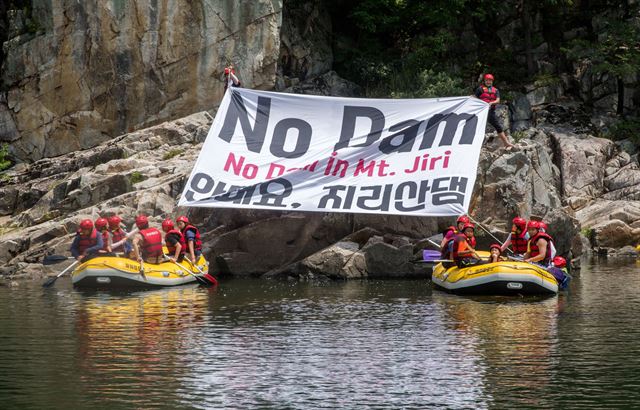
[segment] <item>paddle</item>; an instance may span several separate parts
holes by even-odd
[[[57,263],[71,259],[75,259],[75,258],[62,255],[46,255],[43,259],[42,264],[46,266],[47,265],[57,264]]]
[[[475,224],[478,226],[490,236],[497,242],[501,244],[504,243],[501,241],[496,237],[489,231],[479,222],[475,220],[469,216],[470,220]],[[513,254],[513,251],[509,248],[507,246],[506,250],[512,254]]]
[[[201,274],[203,278],[204,278],[212,284],[212,285],[216,286],[219,284],[218,283],[217,279],[208,273],[205,274],[199,267],[196,263],[190,261],[191,265],[195,267]]]
[[[194,277],[195,277],[198,282],[202,285],[207,287],[212,286],[217,284],[217,281],[213,283],[206,279],[195,274],[191,271],[187,269],[176,261],[172,259],[170,259],[165,253],[164,255],[165,259],[170,261],[176,265],[185,272]]]
[[[73,267],[79,263],[79,261],[74,261],[71,265],[66,268],[60,273],[56,276],[48,279],[44,282],[42,286],[45,287],[49,287],[53,285],[57,279],[63,275]]]

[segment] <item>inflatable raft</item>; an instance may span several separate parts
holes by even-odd
[[[432,283],[438,288],[457,294],[509,295],[549,295],[558,293],[558,283],[552,274],[545,269],[529,263],[514,261],[502,261],[495,263],[485,264],[464,268],[452,267],[447,269],[440,263],[435,266],[432,276]],[[481,257],[488,258],[488,252],[477,252]]]
[[[77,287],[94,288],[148,288],[177,286],[197,282],[196,274],[200,276],[208,272],[208,263],[201,255],[197,263],[203,273],[199,272],[189,261],[185,260],[178,264],[169,261],[158,264],[144,263],[144,269],[141,269],[141,263],[127,258],[115,256],[97,256],[83,263],[74,270],[71,276],[73,285]]]

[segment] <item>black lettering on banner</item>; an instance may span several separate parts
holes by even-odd
[[[395,206],[396,210],[403,212],[411,212],[420,210],[425,208],[424,200],[417,205],[412,207],[406,207],[403,203],[404,199],[404,194],[405,188],[408,188],[408,199],[414,199],[418,197],[418,187],[415,181],[407,181],[398,185],[395,192]]]
[[[461,122],[465,120],[465,123],[459,143],[461,145],[471,145],[475,137],[475,132],[477,127],[478,119],[476,115],[465,113],[459,114],[451,113],[445,114],[436,114],[428,120],[420,148],[420,150],[428,149],[433,146],[439,126],[443,122],[446,124],[440,141],[439,146],[451,146],[457,129]]]
[[[415,140],[417,136],[418,130],[422,122],[411,119],[394,125],[390,127],[389,131],[402,131],[384,138],[380,143],[379,150],[385,154],[389,154],[395,152],[411,152]],[[394,140],[400,137],[402,137],[399,143],[395,145],[393,144]]]
[[[280,121],[276,124],[273,135],[273,139],[270,148],[271,153],[276,156],[282,158],[297,158],[303,156],[307,151],[311,142],[312,128],[310,124],[298,118],[288,118]],[[298,130],[298,134],[296,140],[296,144],[292,152],[288,152],[283,149],[286,141],[288,131],[293,128]]]
[[[360,188],[360,192],[367,191],[371,191],[371,194],[367,196],[362,196],[358,197],[357,202],[357,207],[361,209],[368,210],[372,210],[388,211],[391,193],[393,186],[392,184],[385,184],[384,187],[384,191],[382,191],[383,186],[364,186]],[[382,200],[378,204],[372,205],[367,205],[367,201],[372,201],[379,200],[381,196],[382,192]]]
[[[332,186],[324,186],[323,190],[329,190],[320,200],[318,206],[319,209],[326,209],[329,201],[333,201],[330,207],[332,209],[341,209],[342,198],[338,195],[338,191],[344,191],[347,187],[344,185],[334,185]]]
[[[254,205],[270,206],[275,207],[286,207],[286,205],[282,203],[285,198],[291,195],[293,187],[290,181],[284,178],[276,178],[259,184],[259,192],[261,196],[260,201],[254,202]],[[277,191],[279,190],[283,191],[280,193]]]
[[[439,189],[438,193],[434,193],[432,199],[433,204],[437,206],[438,205],[455,204],[464,205],[464,201],[468,178],[464,177],[449,177],[447,178],[439,178],[439,180],[450,179],[449,186],[443,190],[447,192],[439,192],[443,189]],[[434,186],[436,185],[434,180]],[[431,192],[435,192],[435,188],[434,190]]]
[[[198,173],[193,176],[189,185],[191,189],[185,192],[185,198],[189,201],[194,201],[194,194],[196,193],[205,194],[210,192],[216,182],[208,175],[204,173]]]
[[[236,186],[231,186],[229,190],[225,193],[214,197],[215,201],[228,202],[232,202],[236,204],[240,204],[241,203],[247,205],[249,204],[256,188],[256,185],[246,186],[248,187]]]
[[[246,139],[247,147],[249,151],[259,153],[264,143],[270,113],[271,99],[264,97],[258,97],[258,105],[256,114],[254,127],[252,128],[247,110],[244,104],[241,94],[234,90],[230,90],[231,94],[231,101],[228,107],[222,128],[219,135],[219,138],[229,143],[234,135],[237,122],[240,121],[242,131]]]
[[[344,108],[340,140],[334,145],[334,151],[344,148],[349,147],[350,140],[354,137],[356,121],[357,117],[364,117],[370,119],[372,123],[370,131],[367,135],[366,141],[362,144],[354,145],[354,147],[366,147],[378,140],[385,126],[385,116],[381,111],[374,107],[360,106],[345,106]]]

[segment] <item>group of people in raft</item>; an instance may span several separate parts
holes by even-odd
[[[194,264],[202,254],[202,244],[199,230],[191,224],[186,216],[179,216],[176,220],[177,230],[171,219],[165,219],[161,224],[164,235],[156,228],[150,227],[147,215],[138,215],[135,219],[136,227],[129,233],[121,226],[122,220],[117,214],[107,218],[101,217],[95,220],[95,224],[91,219],[85,219],[81,221],[77,232],[70,249],[72,256],[79,261],[86,261],[91,257],[113,255],[124,256],[140,262],[145,262],[157,264],[163,262],[165,258],[179,263],[186,257]],[[163,245],[167,245],[168,253],[166,257],[163,252]]]
[[[456,222],[456,226],[450,226],[444,233],[444,237],[440,245],[442,259],[454,261],[442,263],[448,268],[456,265],[461,268],[488,263],[493,263],[505,260],[502,255],[511,246],[514,257],[525,262],[532,263],[544,268],[553,274],[562,288],[566,287],[570,278],[568,272],[566,259],[556,254],[556,250],[552,238],[547,232],[547,226],[544,222],[532,220],[528,222],[523,218],[518,216],[513,219],[511,232],[503,244],[492,244],[489,249],[490,257],[488,261],[483,260],[476,252],[475,226],[467,215],[461,215]]]

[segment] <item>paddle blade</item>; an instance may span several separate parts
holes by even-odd
[[[42,263],[43,265],[47,265],[56,264],[70,259],[72,257],[68,257],[63,255],[46,255],[43,259]]]
[[[423,260],[426,261],[432,261],[436,260],[441,259],[442,256],[440,251],[433,250],[429,250],[425,249],[424,251],[423,249]]]
[[[218,284],[218,283],[217,279],[208,273],[207,273],[201,277],[210,285],[208,286],[217,286]]]
[[[58,276],[54,276],[49,278],[44,282],[42,286],[45,287],[49,287],[53,285],[58,278]]]

